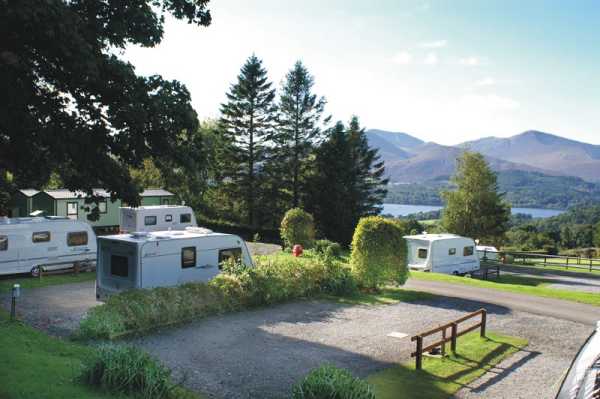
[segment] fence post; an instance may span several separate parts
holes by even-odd
[[[566,269],[568,269],[569,262],[569,258],[567,255],[566,262]]]
[[[446,352],[446,332],[447,328],[444,328],[442,331],[442,340],[443,342],[441,348],[441,353],[442,357],[444,357]]]
[[[416,359],[416,369],[421,371],[422,367],[422,355],[423,341],[423,337],[421,336],[417,336]]]
[[[456,353],[457,340],[457,323],[452,323],[451,326],[451,351],[454,353]]]
[[[480,335],[481,337],[485,337],[486,336],[486,332],[487,312],[485,309],[482,309],[481,331]]]
[[[592,272],[592,258],[590,258],[590,260],[589,271]]]
[[[545,268],[547,262],[547,258],[545,255],[544,260],[544,266]]]

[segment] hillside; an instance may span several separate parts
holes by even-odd
[[[498,181],[500,191],[505,192],[507,201],[516,207],[527,207],[561,209],[571,208],[580,205],[586,205],[592,203],[600,203],[600,184],[588,182],[576,177],[560,176],[551,176],[536,172],[531,172],[516,170],[498,171]],[[449,188],[448,176],[419,183],[388,185],[388,195],[385,201],[393,203],[439,205],[443,204],[438,191]]]
[[[460,144],[459,147],[479,152],[487,156],[492,156],[507,161],[523,164],[551,172],[575,176],[590,181],[600,181],[600,146],[579,142],[554,135],[537,131],[529,131],[507,138],[488,137]]]

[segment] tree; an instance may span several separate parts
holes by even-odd
[[[274,104],[275,90],[271,88],[272,84],[268,81],[266,69],[262,65],[262,61],[252,54],[242,67],[236,83],[232,85],[227,96],[228,101],[221,106],[221,113],[220,126],[225,144],[222,154],[223,171],[222,176],[226,190],[232,198],[243,198],[244,207],[247,223],[251,226],[255,224],[256,203],[257,195],[262,188],[261,170],[264,162],[267,142],[272,139],[274,126],[276,119],[276,108]]]
[[[457,168],[455,174],[452,178],[452,183],[458,188],[454,191],[444,191],[442,195],[446,203],[442,219],[442,225],[449,232],[482,240],[497,245],[501,243],[508,228],[510,219],[510,207],[503,199],[503,194],[498,193],[498,188],[496,175],[491,169],[481,154],[465,151],[457,160]]]
[[[600,248],[600,222],[597,222],[594,228],[594,246],[598,248]]]
[[[155,46],[162,41],[165,13],[197,25],[208,26],[212,19],[205,0],[136,0],[120,2],[94,0],[84,1],[45,0],[1,1],[0,13],[0,105],[0,185],[5,186],[10,182],[12,188],[23,186],[41,188],[55,171],[68,189],[84,191],[91,195],[93,187],[102,187],[131,204],[139,203],[138,188],[132,181],[128,166],[139,167],[145,158],[153,157],[156,161],[181,165],[187,161],[183,148],[188,132],[196,131],[197,121],[187,89],[179,81],[168,81],[157,75],[148,77],[137,76],[132,65],[118,57],[118,53],[128,45]]]
[[[357,117],[352,117],[347,130],[340,121],[329,131],[327,139],[317,148],[311,176],[309,175],[307,188],[308,196],[306,200],[308,210],[314,215],[320,233],[330,239],[345,245],[350,243],[355,228],[360,218],[378,214],[387,192],[386,187],[388,180],[384,178],[384,163],[380,160],[376,149],[369,147],[364,130],[360,125]]]
[[[281,154],[277,159],[282,169],[289,172],[281,176],[285,179],[281,182],[291,198],[291,207],[298,207],[311,152],[319,141],[322,133],[320,122],[327,123],[329,118],[322,119],[326,100],[322,97],[318,97],[311,91],[315,81],[301,61],[297,61],[292,69],[288,72],[282,85],[279,103],[279,119],[278,128],[274,140],[277,148]]]

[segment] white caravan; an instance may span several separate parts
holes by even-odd
[[[193,211],[189,206],[177,205],[160,205],[156,206],[141,206],[136,208],[128,207],[120,207],[120,232],[126,233],[146,231],[184,230],[187,227],[193,227],[197,226],[195,216]]]
[[[480,262],[475,250],[475,243],[473,239],[452,234],[422,234],[403,237],[407,240],[408,262],[408,268],[416,270],[427,271],[447,274],[464,275],[480,269]]]
[[[493,246],[489,246],[479,245],[476,248],[478,255],[479,259],[483,261],[484,257],[488,260],[493,261],[498,261],[499,259],[499,252],[497,248]]]
[[[71,267],[76,261],[85,266],[93,265],[96,260],[96,237],[90,225],[85,222],[59,217],[0,218],[0,274],[30,273],[37,277],[41,266],[45,270],[51,270]]]
[[[231,258],[241,260],[246,266],[254,266],[245,242],[238,236],[229,234],[215,233],[207,229],[194,227],[181,231],[139,232],[131,234],[123,234],[99,237],[98,246],[96,297],[101,300],[114,293],[125,290],[137,288],[150,288],[162,286],[173,286],[188,282],[205,282],[220,273],[221,263]]]

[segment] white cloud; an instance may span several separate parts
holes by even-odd
[[[476,85],[479,86],[492,86],[496,84],[496,80],[490,77],[486,77],[476,82]]]
[[[424,60],[424,64],[427,65],[434,65],[438,64],[439,60],[436,54],[432,52],[427,54]]]
[[[447,44],[447,40],[438,40],[436,41],[421,43],[419,46],[423,48],[441,48],[446,46]]]
[[[393,62],[400,65],[407,65],[412,63],[413,59],[413,57],[411,53],[406,51],[401,51],[396,54],[393,58]]]
[[[487,59],[475,56],[470,56],[463,58],[459,59],[458,63],[461,65],[472,67],[476,67],[481,66],[489,64],[488,63]]]

